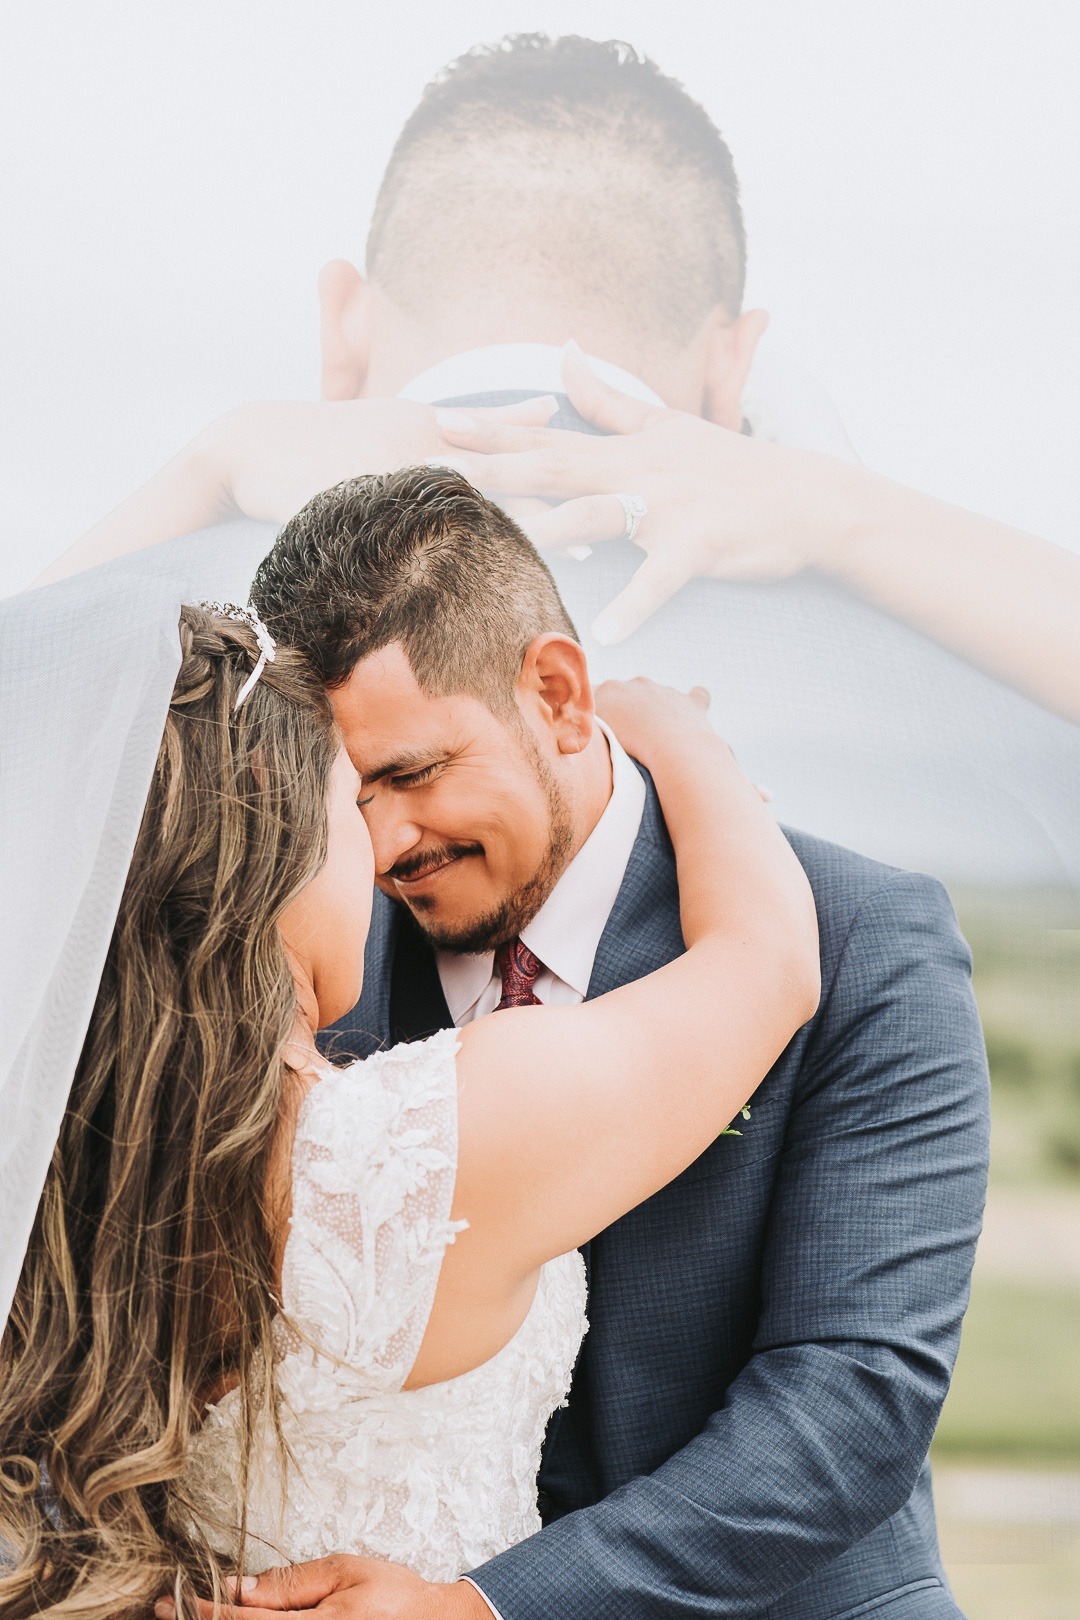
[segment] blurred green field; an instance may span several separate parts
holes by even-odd
[[[1026,1192],[1032,1201],[1054,1189],[1080,1189],[1080,896],[1043,891],[957,889],[952,896],[974,959],[974,983],[986,1037],[992,1084],[991,1190],[1006,1189],[1019,1212]],[[935,1442],[936,1453],[956,1459],[1080,1466],[1080,1290],[1074,1278],[1047,1279],[1040,1255],[1031,1255],[1033,1277],[991,1269],[989,1253],[977,1266],[956,1374]]]
[[[979,1254],[957,1368],[934,1443],[942,1550],[958,1602],[971,1620],[1080,1620],[1080,1522],[1031,1515],[1031,1492],[1049,1499],[1047,1476],[1080,1478],[1080,897],[1057,893],[957,889],[952,896],[974,957],[974,984],[984,1025],[992,1082],[991,1212]],[[986,1512],[971,1510],[971,1478],[988,1481]],[[955,1481],[966,1481],[966,1511],[959,1507]],[[1003,1515],[994,1488],[1018,1505]]]
[[[1058,892],[1015,890],[958,889],[952,895],[974,958],[974,984],[984,1027],[991,1070],[993,1116],[992,1181],[999,1185],[1039,1187],[1054,1184],[1080,1185],[1080,897]]]
[[[935,1455],[957,1460],[1049,1466],[1080,1466],[1080,1289],[1037,1287],[993,1279],[976,1279],[952,1388],[935,1440]]]

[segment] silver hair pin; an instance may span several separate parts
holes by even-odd
[[[202,601],[198,605],[205,610],[247,625],[254,633],[261,653],[254,668],[238,694],[234,706],[234,712],[240,708],[259,680],[268,662],[273,663],[276,658],[276,643],[261,618],[253,608],[215,601]]]

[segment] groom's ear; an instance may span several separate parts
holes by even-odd
[[[759,309],[745,311],[732,321],[721,308],[714,315],[707,338],[705,361],[704,391],[701,414],[707,420],[735,431],[742,428],[741,397],[758,344],[769,323],[768,312]]]
[[[569,637],[558,633],[547,633],[534,639],[525,651],[516,687],[517,702],[527,718],[546,735],[560,755],[582,753],[592,738],[595,727],[595,704],[585,654],[579,645]]]
[[[369,286],[351,262],[339,259],[326,263],[319,275],[318,290],[320,313],[321,395],[324,400],[345,400],[361,397],[370,359],[371,331],[371,295]]]

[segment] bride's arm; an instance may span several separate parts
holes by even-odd
[[[677,861],[685,955],[641,980],[579,1007],[505,1011],[463,1029],[460,1074],[460,1153],[456,1208],[472,1225],[450,1267],[481,1253],[493,1288],[529,1275],[541,1262],[579,1245],[681,1173],[733,1119],[817,1004],[820,984],[816,919],[809,883],[789,845],[724,743],[709,730],[702,704],[643,682],[601,689],[602,704],[620,736],[654,774]]]
[[[45,583],[232,518],[244,516],[274,522],[285,521],[318,491],[355,474],[377,471],[437,454],[442,441],[430,407],[404,401],[379,399],[335,404],[267,401],[241,405],[211,423],[142,486],[96,524],[48,569],[38,583]]]
[[[341,402],[258,402],[241,405],[210,424],[149,480],[81,537],[34,583],[44,584],[238,516],[276,523],[285,522],[318,492],[356,475],[386,471],[446,455],[449,448],[431,407],[393,397]],[[474,413],[497,423],[522,425],[547,423],[556,405],[553,397],[547,396]]]
[[[596,378],[581,355],[570,353],[565,366],[569,398],[602,435],[529,430],[479,421],[474,411],[442,413],[445,429],[466,474],[480,487],[503,498],[538,494],[564,502],[535,514],[524,525],[540,549],[605,542],[624,533],[624,509],[606,491],[631,490],[643,496],[649,509],[637,539],[646,560],[592,627],[601,642],[622,641],[693,577],[772,581],[811,567],[1064,717],[1080,723],[1080,559],[1075,552],[823,454],[748,438],[693,416],[630,400]]]

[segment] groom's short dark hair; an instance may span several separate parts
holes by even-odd
[[[732,155],[709,116],[684,87],[623,41],[518,33],[489,46],[476,46],[442,70],[427,87],[392,151],[375,206],[367,244],[367,271],[403,309],[427,316],[439,297],[457,298],[464,288],[509,285],[621,317],[648,347],[684,345],[718,304],[734,317],[742,306],[746,259],[745,234]]]
[[[498,712],[508,709],[524,651],[538,635],[553,631],[578,639],[550,573],[528,538],[500,508],[480,494],[463,476],[449,469],[423,466],[356,478],[320,493],[285,525],[255,577],[251,600],[276,638],[302,652],[327,688],[340,686],[363,657],[400,642],[420,686],[431,693],[472,692]]]

